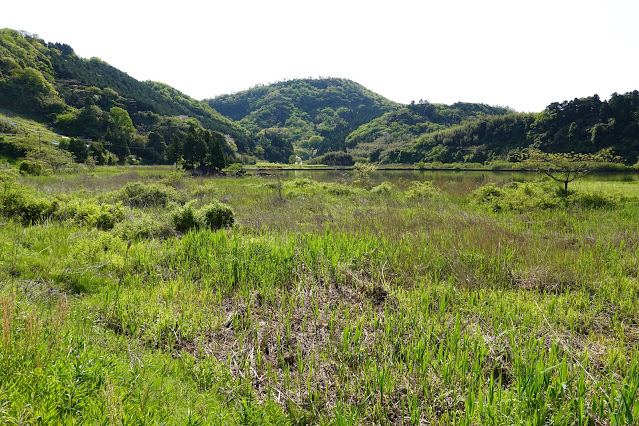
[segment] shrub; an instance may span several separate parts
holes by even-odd
[[[0,212],[6,217],[19,219],[23,224],[34,223],[46,219],[55,213],[58,208],[58,201],[51,198],[38,196],[18,186],[11,175],[7,173],[2,175],[2,180],[3,186],[0,195]]]
[[[113,233],[125,240],[136,240],[150,238],[165,238],[174,235],[174,231],[170,224],[150,215],[140,212],[140,215],[131,215],[131,217],[124,221],[118,223],[113,229]]]
[[[215,230],[225,227],[231,227],[234,222],[234,214],[231,208],[227,205],[218,201],[207,205],[198,211],[199,221],[202,226]]]
[[[115,205],[105,204],[101,204],[98,208],[89,218],[86,225],[93,225],[99,229],[106,230],[112,229],[115,225],[117,223],[121,222],[124,218],[124,210],[123,206],[119,204]]]
[[[321,156],[315,158],[310,161],[310,164],[323,164],[333,166],[351,166],[355,164],[355,162],[351,154],[340,151],[335,152],[329,152]]]
[[[223,173],[229,176],[243,176],[246,174],[246,170],[243,165],[242,163],[235,163],[231,164],[227,167],[223,169],[222,170]]]
[[[435,187],[431,181],[427,181],[421,182],[417,181],[413,181],[408,189],[405,194],[405,198],[409,200],[413,200],[433,198],[441,196],[441,191],[436,187]]]
[[[23,203],[19,215],[23,223],[33,223],[45,220],[50,217],[55,212],[58,207],[58,203],[54,200],[46,198],[41,198],[31,195],[29,195],[23,199]]]
[[[619,199],[618,197],[606,195],[601,193],[589,192],[577,192],[569,195],[568,200],[571,204],[574,204],[586,208],[601,208],[608,207],[614,205],[618,203]]]
[[[46,174],[46,169],[44,165],[40,162],[33,161],[27,160],[23,160],[20,165],[19,169],[20,173],[39,176]]]
[[[179,232],[185,232],[191,229],[206,228],[214,230],[220,229],[224,227],[231,227],[234,222],[234,214],[231,208],[227,205],[218,201],[208,204],[197,210],[193,209],[194,200],[185,205],[176,208],[171,214],[171,223],[174,229]]]
[[[393,184],[387,181],[385,181],[374,187],[371,190],[372,193],[380,195],[388,195],[394,192],[395,192],[395,188]]]
[[[298,178],[290,181],[285,182],[284,185],[285,188],[306,188],[315,187],[317,186],[317,182],[308,178]]]
[[[176,188],[180,187],[185,177],[185,173],[180,170],[175,170],[162,177],[160,181],[164,185]]]
[[[150,184],[146,184],[139,182],[133,182],[127,184],[118,191],[116,198],[125,204],[131,207],[140,207],[165,206],[172,201],[177,201],[178,197],[177,193],[175,189],[161,184],[154,183]]]
[[[198,227],[198,220],[196,212],[193,208],[194,200],[182,206],[178,206],[170,215],[172,225],[175,230],[179,232],[185,232],[191,229]]]
[[[508,211],[523,212],[538,209],[566,208],[572,206],[577,206],[587,208],[600,208],[615,204],[618,199],[598,193],[570,192],[567,196],[563,190],[551,182],[539,181],[522,183],[512,182],[499,188],[492,184],[486,185],[475,190],[471,195],[473,202],[495,212],[500,211]]]
[[[484,205],[491,204],[495,203],[495,200],[499,199],[503,196],[504,192],[500,188],[496,187],[493,183],[491,183],[478,188],[472,192],[471,196],[474,201],[478,204]]]
[[[363,192],[362,189],[338,183],[330,182],[320,184],[327,193],[334,195],[343,196],[349,196],[358,194]]]
[[[103,230],[108,230],[113,228],[116,224],[124,219],[125,213],[124,207],[120,203],[116,204],[97,204],[93,201],[89,201],[76,199],[72,199],[67,202],[62,202],[60,207],[54,216],[60,220],[71,220],[79,224],[96,227]]]
[[[28,151],[25,156],[27,161],[34,163],[41,163],[46,169],[50,169],[54,172],[67,168],[75,168],[76,164],[72,155],[72,154],[67,151],[56,148],[48,147],[47,148],[43,147],[42,149]]]

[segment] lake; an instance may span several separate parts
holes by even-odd
[[[371,174],[371,182],[373,186],[385,181],[388,181],[400,187],[408,186],[413,181],[432,181],[434,185],[447,192],[462,194],[468,193],[481,186],[491,183],[501,185],[513,181],[525,182],[538,179],[544,176],[534,172],[512,171],[424,170],[378,170]],[[357,173],[351,170],[282,170],[277,172],[284,179],[306,178],[322,182],[336,182],[349,184],[357,179]],[[639,173],[591,173],[583,178],[583,180],[598,181],[613,181],[622,182],[639,181]],[[257,175],[276,172],[255,171],[251,173]],[[272,178],[276,175],[267,176],[265,177]]]

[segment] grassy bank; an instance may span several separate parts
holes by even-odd
[[[583,182],[566,198],[546,182],[481,189],[471,194],[448,193],[428,183],[376,186],[321,183],[309,180],[186,178],[162,168],[155,171],[121,168],[85,174],[3,178],[0,265],[2,329],[0,336],[0,421],[9,423],[254,424],[633,424],[639,419],[639,307],[639,185],[633,182]],[[204,221],[202,212],[217,199],[234,211],[234,226],[220,229]],[[193,225],[186,230],[177,225],[189,207],[193,213]]]

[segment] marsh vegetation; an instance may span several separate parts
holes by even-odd
[[[635,424],[639,419],[639,185],[635,179],[612,181],[592,178],[573,182],[568,193],[552,181],[481,181],[456,186],[436,179],[367,180],[296,177],[190,178],[168,168],[128,168],[97,168],[90,172],[35,176],[3,172],[0,184],[0,422],[11,424],[337,424]]]

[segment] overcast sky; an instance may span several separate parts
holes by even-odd
[[[0,15],[0,26],[32,32],[47,41],[69,44],[81,58],[98,57],[139,80],[160,80],[197,99],[244,90],[257,84],[266,84],[287,79],[325,76],[349,78],[390,99],[402,103],[423,99],[436,103],[477,102],[511,107],[519,111],[540,111],[552,102],[599,94],[602,98],[639,89],[639,0],[443,0],[439,1],[421,0],[331,0],[315,1],[293,0],[158,1],[112,0],[107,2],[26,0],[5,2]]]

